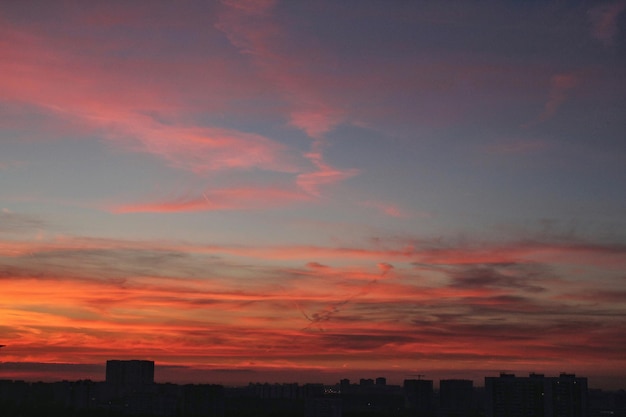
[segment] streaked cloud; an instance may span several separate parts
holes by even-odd
[[[625,9],[626,11],[626,2],[622,0],[618,1],[606,2],[596,5],[588,11],[589,18],[591,22],[591,35],[598,40],[602,42],[607,46],[612,45],[614,37],[618,34],[619,29],[618,24],[618,18]]]
[[[297,191],[277,188],[239,188],[235,189],[209,190],[202,192],[200,196],[183,196],[167,201],[160,201],[144,203],[138,203],[112,207],[111,210],[116,213],[123,213],[158,212],[164,213],[171,212],[204,211],[231,210],[252,210],[280,206],[300,201],[305,201],[309,199],[307,195]]]
[[[20,213],[13,212],[5,208],[5,209],[0,210],[0,234],[5,233],[19,233],[41,229],[45,226],[45,222],[36,216]]]
[[[494,154],[505,155],[509,154],[513,155],[526,154],[531,154],[549,148],[549,145],[546,141],[529,139],[516,139],[512,140],[502,140],[486,147],[487,151]]]
[[[18,168],[24,165],[25,163],[21,161],[0,161],[0,171],[14,169]]]
[[[409,218],[413,216],[405,210],[401,208],[397,205],[389,202],[370,200],[360,203],[366,207],[371,207],[375,209],[388,216],[398,218]],[[429,217],[424,213],[419,213],[419,217]]]
[[[557,74],[551,77],[550,82],[550,89],[547,102],[545,103],[544,110],[540,118],[545,120],[553,116],[559,107],[564,103],[567,98],[569,91],[576,87],[579,82],[579,78],[577,75],[570,73],[565,73],[561,74]]]
[[[352,177],[358,174],[358,170],[354,169],[347,169],[343,170],[335,168],[327,164],[320,153],[309,153],[305,155],[315,166],[314,171],[298,174],[296,182],[299,187],[310,195],[315,196],[320,196],[320,188],[325,185],[329,185]]]

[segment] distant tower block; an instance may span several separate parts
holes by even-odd
[[[559,377],[546,377],[542,374],[533,373],[526,377],[517,377],[512,374],[501,373],[500,377],[485,377],[486,411],[486,417],[533,417],[537,416],[550,417],[587,417],[587,399],[588,395],[587,378],[577,377],[573,374],[562,373]]]
[[[142,392],[154,384],[154,362],[143,360],[108,360],[106,364],[106,382],[116,395],[122,395],[137,392]]]
[[[440,380],[439,401],[440,399],[439,414],[442,417],[460,417],[470,415],[474,404],[473,391],[474,393],[473,381],[469,380],[455,379]]]
[[[416,411],[418,415],[427,415],[433,411],[433,380],[413,379],[408,379],[404,381],[405,408]]]

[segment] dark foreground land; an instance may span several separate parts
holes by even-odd
[[[434,390],[433,380],[407,379],[400,385],[388,385],[385,378],[361,379],[357,385],[345,379],[334,385],[289,383],[285,384],[252,383],[244,387],[227,387],[210,384],[188,384],[154,383],[154,362],[142,360],[109,360],[107,364],[105,382],[95,382],[88,380],[56,382],[52,383],[0,380],[0,417],[113,417],[124,416],[149,417],[483,417],[626,417],[626,391],[608,392],[587,389],[587,378],[565,373],[552,377],[534,373],[523,377],[504,373],[497,377],[485,377],[485,387],[475,388],[471,380],[451,379],[439,381],[439,390]]]
[[[391,417],[496,417],[501,416],[626,417],[626,392],[622,390],[613,392],[592,389],[585,392],[584,405],[574,405],[564,402],[560,410],[545,409],[538,415],[525,398],[523,408],[513,410],[502,408],[507,403],[493,404],[499,400],[486,393],[484,387],[477,388],[460,381],[455,381],[456,392],[447,392],[443,389],[431,391],[431,380],[400,386],[365,383],[359,384],[346,383],[329,386],[318,384],[251,384],[245,387],[227,388],[217,385],[194,385],[152,384],[149,388],[120,395],[111,392],[106,383],[87,381],[40,383],[0,380],[0,416],[5,417],[166,417]]]

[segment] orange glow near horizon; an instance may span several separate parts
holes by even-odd
[[[619,351],[608,349],[604,341],[622,337],[618,322],[603,319],[605,326],[595,328],[593,316],[570,326],[558,318],[572,308],[585,309],[593,315],[595,299],[584,301],[591,288],[580,287],[576,298],[571,287],[564,293],[544,280],[516,281],[516,270],[526,263],[520,253],[531,257],[542,248],[511,251],[519,255],[515,270],[500,265],[498,255],[491,264],[478,255],[474,264],[456,263],[458,258],[471,259],[455,249],[452,264],[447,251],[425,250],[430,263],[445,269],[425,272],[410,266],[412,260],[419,261],[423,255],[414,248],[401,265],[382,264],[368,268],[324,265],[315,261],[298,268],[265,267],[262,279],[238,281],[241,272],[235,257],[225,265],[217,265],[215,272],[195,278],[171,275],[166,261],[159,269],[146,264],[146,274],[119,276],[116,270],[106,270],[106,262],[144,254],[155,249],[137,242],[126,242],[126,255],[107,253],[122,246],[106,241],[83,242],[66,239],[13,255],[14,276],[5,277],[0,302],[4,338],[10,346],[3,351],[3,362],[69,362],[95,365],[109,358],[147,357],[161,364],[210,369],[232,368],[239,369],[269,368],[336,370],[349,358],[351,369],[379,370],[381,362],[407,369],[416,366],[450,371],[463,365],[469,369],[486,360],[494,368],[527,367],[527,361],[553,369],[562,366],[563,352],[574,367],[596,363],[598,348],[616,364],[623,360]],[[101,258],[95,268],[79,266],[69,271],[57,263],[58,257],[74,259],[85,257]],[[211,250],[199,248],[200,259],[186,259],[188,269],[203,265],[212,269]],[[342,263],[357,262],[364,258],[361,251],[341,247]],[[154,259],[168,259],[170,253],[188,253],[190,247],[158,249]],[[458,270],[482,270],[479,281],[455,278]],[[557,251],[581,253],[584,249],[563,247]],[[502,253],[502,248],[483,249],[489,253]],[[244,247],[238,253],[250,256]],[[554,310],[553,318],[545,309]],[[589,248],[592,257],[597,248]],[[371,258],[381,255],[375,250]]]

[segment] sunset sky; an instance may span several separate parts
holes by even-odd
[[[106,1],[4,1],[0,3],[0,345],[0,378],[103,380],[106,359],[150,359],[157,362],[157,380],[245,383],[249,381],[323,382],[385,376],[394,384],[415,376],[480,378],[500,372],[573,372],[590,378],[590,386],[626,388],[626,1],[330,1]]]

